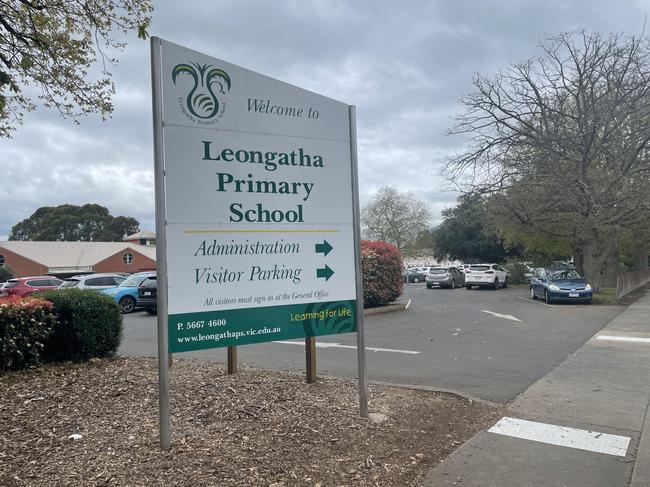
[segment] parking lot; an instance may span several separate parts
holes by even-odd
[[[405,285],[403,299],[412,301],[407,311],[373,315],[365,318],[368,376],[370,380],[444,388],[501,403],[509,401],[551,370],[624,309],[618,306],[574,305],[550,305],[530,299],[527,286],[496,290],[427,289],[424,283]],[[304,371],[304,339],[292,342],[270,343],[238,347],[239,362],[271,369]],[[357,371],[355,333],[318,337],[318,374],[355,378]],[[139,311],[124,316],[124,340],[119,352],[123,355],[156,356],[156,317]],[[215,349],[178,355],[220,361],[226,361],[226,349]]]

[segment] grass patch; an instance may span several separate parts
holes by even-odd
[[[606,304],[604,305],[613,304],[618,304],[617,292],[617,288],[601,288],[599,292],[593,294],[593,298],[592,302],[595,304]]]

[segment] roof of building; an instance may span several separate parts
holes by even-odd
[[[4,248],[16,254],[52,269],[62,268],[71,269],[87,269],[119,252],[130,249],[154,260],[156,259],[156,249],[152,246],[146,246],[124,242],[63,242],[41,241],[0,241],[0,250]]]
[[[155,232],[147,231],[140,231],[135,233],[124,238],[123,240],[126,241],[134,240],[139,239],[153,239],[157,238]]]

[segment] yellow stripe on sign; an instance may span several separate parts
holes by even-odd
[[[185,230],[184,233],[189,234],[211,234],[234,233],[337,233],[341,230],[325,229],[304,230],[288,229],[283,230]]]

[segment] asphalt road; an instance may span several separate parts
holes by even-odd
[[[413,300],[407,311],[374,315],[365,318],[368,380],[373,380],[450,389],[491,401],[506,403],[555,367],[624,309],[616,306],[546,304],[529,299],[527,288],[512,288],[499,290],[429,289],[421,284],[407,284],[403,298]],[[304,371],[304,339],[294,343],[269,343],[238,347],[239,363],[279,370]],[[317,361],[318,374],[346,377],[357,377],[356,334],[342,334],[318,338]],[[124,316],[124,339],[119,354],[135,356],[156,356],[156,318],[141,311]],[[226,362],[226,349],[215,349],[178,355]]]

